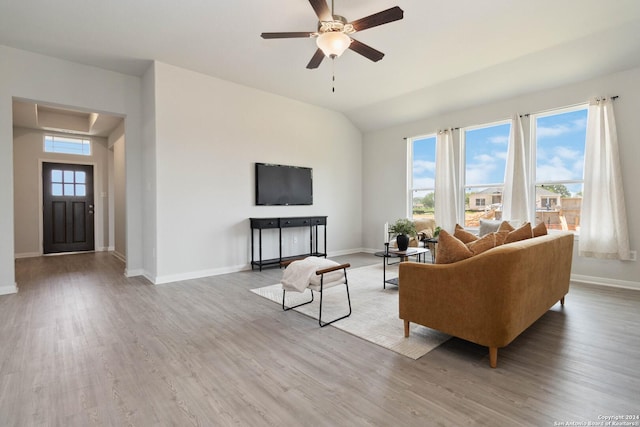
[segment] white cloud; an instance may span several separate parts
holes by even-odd
[[[546,137],[554,137],[573,132],[582,131],[586,128],[586,119],[579,119],[568,123],[568,124],[555,125],[550,127],[546,127],[542,126],[538,127],[536,133],[538,139],[542,139]]]
[[[495,137],[490,137],[489,140],[491,143],[498,144],[507,144],[509,140],[509,136],[493,136]]]
[[[554,148],[554,153],[558,156],[562,158],[569,159],[574,159],[578,158],[582,154],[580,151],[571,149],[567,147],[563,146],[559,146]]]
[[[414,175],[418,175],[427,172],[435,172],[435,166],[436,168],[435,162],[431,161],[418,160],[414,160],[413,165],[413,171]]]
[[[413,187],[416,188],[435,188],[435,182],[434,178],[414,178],[413,183]]]

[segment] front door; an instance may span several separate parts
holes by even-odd
[[[94,221],[93,166],[89,165],[63,164],[57,163],[43,163],[43,254],[94,250]]]

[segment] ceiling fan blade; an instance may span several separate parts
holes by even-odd
[[[325,56],[322,50],[321,49],[317,49],[315,53],[306,67],[308,69],[313,69],[318,68]]]
[[[325,0],[309,0],[310,3],[320,21],[332,21],[333,17],[329,8]]]
[[[369,59],[374,62],[381,60],[385,54],[371,47],[352,38],[352,41],[349,47],[352,50]]]
[[[267,33],[262,33],[261,36],[264,39],[269,39],[290,38],[307,38],[311,37],[313,33],[307,32],[271,32]]]
[[[377,26],[399,20],[403,18],[403,11],[400,7],[396,6],[396,7],[391,8],[366,17],[354,21],[350,23],[356,31],[360,31]]]

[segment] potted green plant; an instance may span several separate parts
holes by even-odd
[[[395,223],[390,226],[389,230],[391,233],[396,234],[396,241],[399,251],[406,251],[409,244],[410,236],[415,236],[416,232],[415,224],[410,220],[405,218],[403,219],[398,219]]]

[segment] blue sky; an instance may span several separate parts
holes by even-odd
[[[585,135],[586,131],[587,109],[536,118],[537,132],[537,143],[536,182],[572,180],[580,180],[583,176]],[[501,184],[504,180],[510,124],[510,122],[488,127],[467,130],[465,151],[466,159],[466,185]],[[435,175],[435,136],[414,140],[413,150],[414,158],[413,170],[414,188],[433,188]],[[582,189],[572,185],[571,191],[576,192]]]

